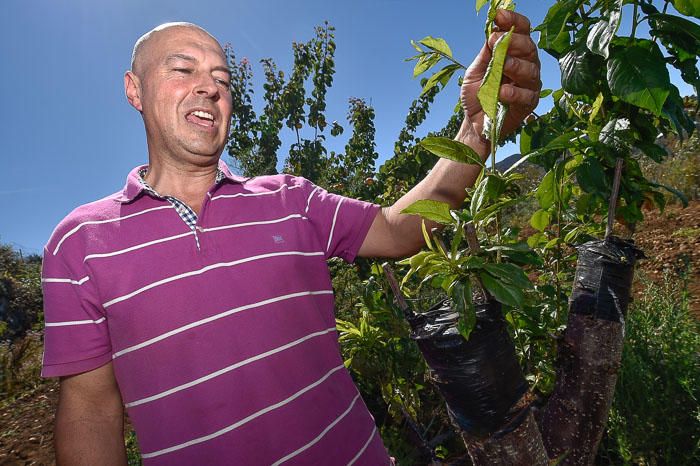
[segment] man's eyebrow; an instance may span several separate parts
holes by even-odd
[[[179,59],[192,62],[197,62],[197,60],[193,57],[185,54],[179,53],[173,53],[175,54],[168,55],[165,60],[166,63]]]
[[[225,66],[217,66],[213,68],[212,67],[212,71],[221,71],[225,73],[231,78],[231,72],[229,68]]]

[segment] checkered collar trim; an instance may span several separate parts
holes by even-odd
[[[135,199],[145,190],[158,195],[153,189],[145,183],[141,175],[141,172],[148,169],[148,165],[143,165],[134,168],[129,174],[125,185],[121,193],[114,200],[121,203],[128,203]],[[244,183],[248,178],[243,177],[232,174],[226,164],[223,160],[219,160],[216,181],[217,184],[224,182],[227,180],[234,183]]]
[[[145,179],[148,170],[148,166],[143,166],[138,169],[139,180],[143,185],[144,189],[148,191],[154,195],[158,197],[165,198],[172,197],[170,196],[164,196],[160,195],[156,190],[149,185]],[[217,173],[215,181],[217,185],[227,177],[221,169],[217,168]]]

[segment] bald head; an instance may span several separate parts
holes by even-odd
[[[159,25],[143,35],[137,40],[132,51],[131,66],[131,71],[138,76],[141,76],[146,67],[149,62],[151,45],[157,38],[165,32],[174,28],[183,28],[197,31],[204,35],[208,36],[213,41],[221,47],[217,39],[203,28],[195,24],[187,22],[170,22]]]

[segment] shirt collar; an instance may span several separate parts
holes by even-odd
[[[127,178],[124,188],[120,194],[115,200],[122,203],[127,203],[132,201],[138,197],[145,189],[154,192],[152,188],[146,184],[140,174],[141,171],[147,169],[149,165],[141,165],[132,169]],[[218,163],[216,183],[217,185],[226,180],[235,183],[243,183],[247,178],[232,174],[226,163],[223,160],[219,159]]]

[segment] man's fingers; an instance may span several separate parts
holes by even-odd
[[[530,61],[508,56],[504,66],[504,75],[518,85],[533,90],[537,90],[541,87],[540,76],[540,68],[537,64]]]
[[[533,109],[536,107],[539,101],[539,90],[535,90],[518,87],[511,84],[503,84],[500,89],[499,98],[500,101],[506,104],[513,105],[517,105]]]
[[[494,21],[500,30],[510,30],[511,26],[515,26],[515,32],[522,34],[530,34],[531,30],[531,25],[529,19],[526,17],[513,11],[499,9]]]
[[[529,35],[514,33],[511,37],[508,51],[508,55],[526,59],[533,61],[537,61],[537,47],[530,37]],[[492,51],[497,40],[506,33],[503,32],[493,32],[488,41],[489,47]]]

